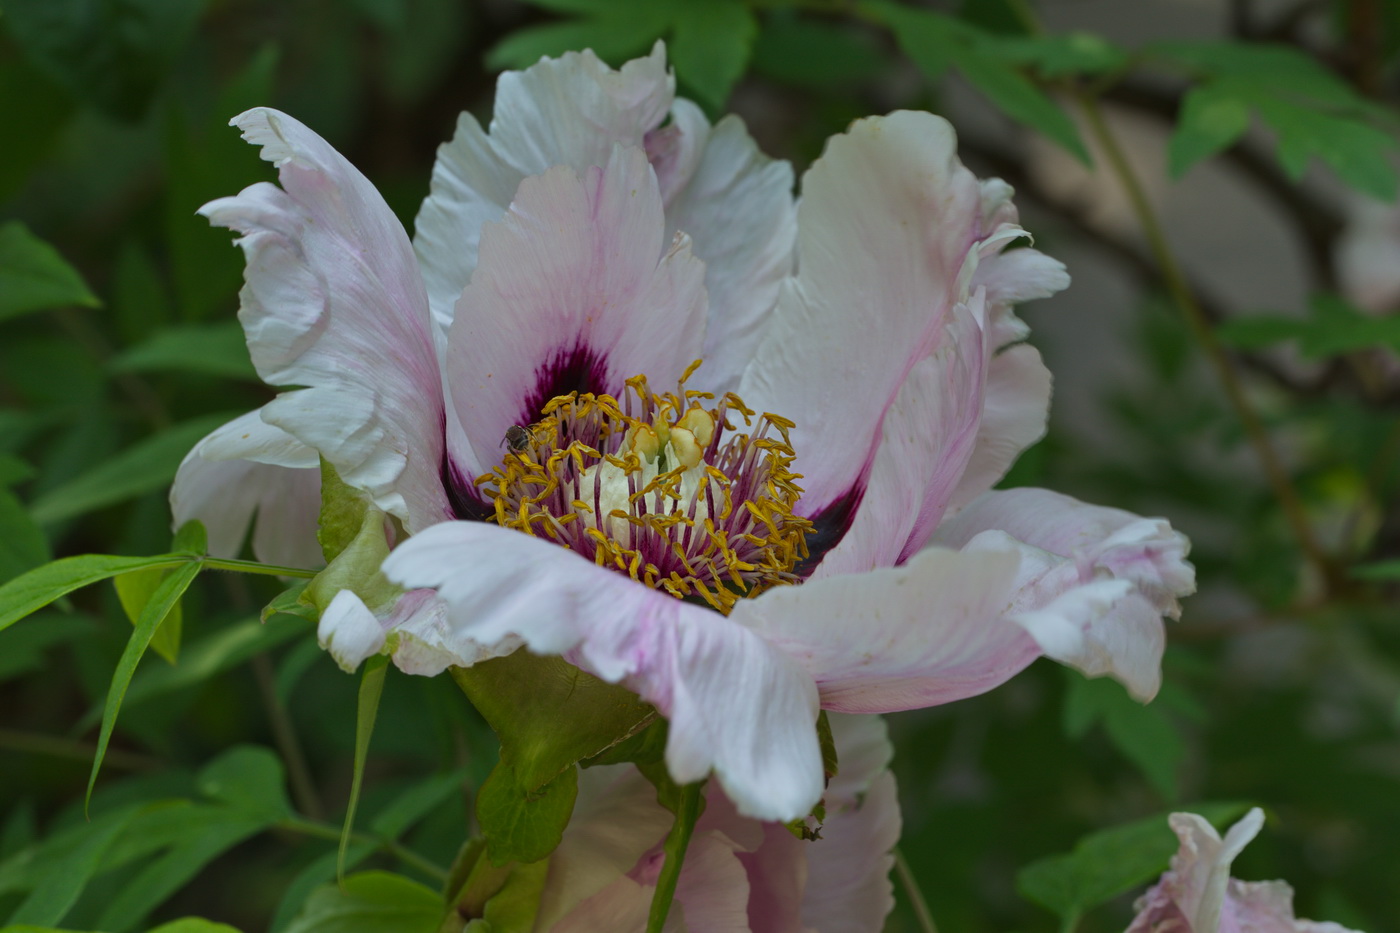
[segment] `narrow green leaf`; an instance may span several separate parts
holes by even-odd
[[[144,342],[125,351],[111,361],[108,368],[114,372],[182,372],[253,381],[258,378],[250,360],[242,327],[235,321],[206,325],[180,325],[159,330]]]
[[[459,770],[446,774],[436,775],[414,784],[378,813],[371,823],[371,831],[381,837],[396,839],[453,794],[460,792],[467,777],[467,770]]]
[[[260,611],[260,621],[264,623],[276,615],[281,614],[296,616],[313,622],[317,621],[319,616],[314,607],[303,600],[302,596],[307,585],[308,580],[300,580],[278,594]]]
[[[1168,145],[1169,167],[1172,178],[1179,178],[1196,164],[1227,149],[1242,137],[1249,125],[1249,108],[1247,103],[1230,94],[1228,90],[1215,85],[1204,85],[1191,90],[1184,97],[1176,126]]]
[[[816,20],[774,16],[765,20],[753,47],[752,64],[754,71],[779,82],[823,89],[845,89],[871,79],[889,67],[886,54],[865,34],[853,32],[836,24]]]
[[[135,627],[114,673],[104,708],[102,725],[84,802],[89,801],[124,696],[138,664],[158,626],[191,584],[202,568],[200,562],[190,561],[163,580],[152,596]]]
[[[231,419],[232,414],[214,414],[189,420],[145,439],[36,500],[31,509],[36,522],[45,525],[70,518],[168,486],[181,462],[194,444],[217,427]]]
[[[154,568],[133,571],[116,576],[113,580],[121,605],[130,622],[135,625],[162,580],[171,573],[170,569]],[[159,623],[151,642],[151,648],[172,665],[178,660],[183,617],[181,605],[178,601],[172,607],[168,615]]]
[[[673,26],[674,32],[669,52],[679,79],[693,89],[702,102],[717,110],[722,108],[732,89],[747,67],[758,28],[754,14],[742,0],[684,0],[677,5]]]
[[[69,306],[99,307],[101,303],[88,288],[79,274],[49,244],[35,236],[21,222],[11,221],[0,226],[0,320],[50,308]]]
[[[501,760],[509,764],[521,786],[528,792],[538,789],[582,759],[592,757],[643,728],[656,712],[631,692],[593,677],[558,657],[537,656],[522,648],[507,657],[489,660],[467,668],[451,668],[454,679],[502,741]]]
[[[130,557],[106,555],[82,555],[61,559],[34,569],[0,586],[0,631],[72,591],[128,571],[151,568],[172,567],[190,561],[188,555],[167,554],[150,557]]]
[[[488,854],[491,864],[500,867],[512,862],[533,862],[545,858],[557,847],[572,814],[578,791],[577,769],[571,766],[543,786],[532,790],[521,783],[508,763],[501,760],[493,770],[478,792],[476,807],[477,819],[488,845]]]
[[[687,785],[683,789],[673,825],[663,846],[665,858],[652,899],[646,929],[647,933],[662,933],[665,925],[689,844],[697,821],[703,809],[703,792],[704,780]]]
[[[45,666],[45,653],[52,646],[89,637],[95,632],[95,623],[89,618],[79,615],[67,615],[51,612],[37,617],[29,624],[15,627],[4,636],[3,648],[0,652],[0,683]]]
[[[445,906],[441,897],[429,888],[402,876],[380,871],[371,871],[345,877],[340,884],[322,887],[310,897],[301,915],[286,929],[286,933],[436,933]]]
[[[378,655],[368,659],[364,666],[357,700],[356,733],[351,791],[338,851],[337,876],[343,877],[348,846],[362,785],[363,773],[387,670],[387,657]]]
[[[1012,119],[1040,132],[1060,145],[1086,165],[1090,164],[1091,158],[1074,123],[1058,104],[1019,72],[977,49],[957,53],[955,64],[964,77]]]
[[[47,540],[18,498],[7,489],[0,488],[0,527],[6,530],[0,537],[0,584],[10,580],[50,559],[51,555]]]
[[[197,917],[187,917],[171,921],[153,929],[148,933],[241,933],[237,929],[226,924],[220,923]]]
[[[1400,558],[1361,565],[1351,569],[1350,575],[1356,579],[1376,581],[1385,581],[1400,580]]]
[[[312,892],[324,884],[335,881],[337,874],[337,851],[332,849],[314,860],[303,869],[286,885],[273,918],[268,928],[271,933],[281,933],[300,914],[307,903]],[[346,867],[357,867],[376,851],[375,843],[361,842],[351,846],[346,858]]]
[[[1020,871],[1016,879],[1017,890],[1025,897],[1047,908],[1062,918],[1072,918],[1158,876],[1166,867],[1177,846],[1177,841],[1167,824],[1167,813],[1162,814],[1087,835],[1079,841],[1072,852],[1040,859]],[[1249,807],[1246,803],[1198,803],[1186,808],[1201,815],[1219,828],[1235,819]]]
[[[138,805],[99,817],[85,827],[78,844],[40,878],[39,882],[11,917],[9,922],[19,925],[29,924],[47,926],[59,923],[76,901],[89,881],[98,871],[108,848],[144,808]]]

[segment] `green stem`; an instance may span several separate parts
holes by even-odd
[[[200,558],[206,569],[256,574],[308,578],[313,578],[318,575],[319,571],[288,567],[238,559],[205,557]]]
[[[1129,198],[1170,295],[1179,308],[1219,379],[1231,405],[1235,410],[1296,539],[1304,554],[1333,590],[1340,581],[1332,563],[1317,542],[1304,508],[1260,418],[1247,397],[1235,369],[1202,311],[1166,238],[1165,233],[1138,179],[1094,98],[1080,92],[1077,96],[1092,133]]]
[[[673,825],[664,844],[665,859],[651,903],[646,933],[661,933],[664,927],[684,861],[686,851],[700,812],[703,780],[682,787]]]
[[[299,808],[314,819],[320,819],[324,812],[308,763],[289,713],[277,693],[273,665],[266,653],[259,653],[253,657],[251,665],[275,741],[287,767],[291,787]]]
[[[938,933],[934,920],[910,867],[901,850],[896,847],[893,851],[895,871],[915,916],[922,933]]]
[[[350,833],[349,840],[353,844],[368,843],[439,882],[445,882],[448,878],[448,871],[392,839],[361,833]],[[340,842],[342,835],[341,827],[294,816],[278,822],[276,828],[289,832],[330,841]]]

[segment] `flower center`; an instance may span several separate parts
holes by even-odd
[[[509,447],[501,465],[474,481],[489,500],[493,500],[497,524],[550,539],[645,584],[681,598],[696,596],[726,615],[738,598],[798,579],[792,568],[808,554],[805,539],[813,524],[792,511],[802,491],[789,467],[794,456],[787,433],[794,423],[774,414],[758,415],[731,392],[716,401],[714,394],[684,389],[700,361],[689,366],[675,393],[653,395],[643,375],[628,380],[622,397],[574,393],[554,397],[542,407],[542,420],[528,427],[513,427],[503,442]],[[742,418],[742,430],[731,420]]]

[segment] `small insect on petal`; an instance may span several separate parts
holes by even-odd
[[[518,425],[511,425],[506,431],[501,444],[506,446],[512,451],[518,453],[524,451],[529,445],[532,438],[532,433],[529,427]]]

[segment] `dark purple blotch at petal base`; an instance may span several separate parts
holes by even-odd
[[[572,348],[560,348],[552,358],[536,367],[536,386],[522,401],[518,423],[524,425],[540,420],[542,407],[555,397],[572,393],[619,394],[624,387],[608,385],[606,359],[592,348],[577,342]]]
[[[863,498],[866,487],[866,476],[862,475],[859,481],[816,514],[809,517],[815,528],[805,537],[809,555],[794,566],[793,572],[801,578],[807,578],[822,561],[828,552],[840,542],[850,528]]]

